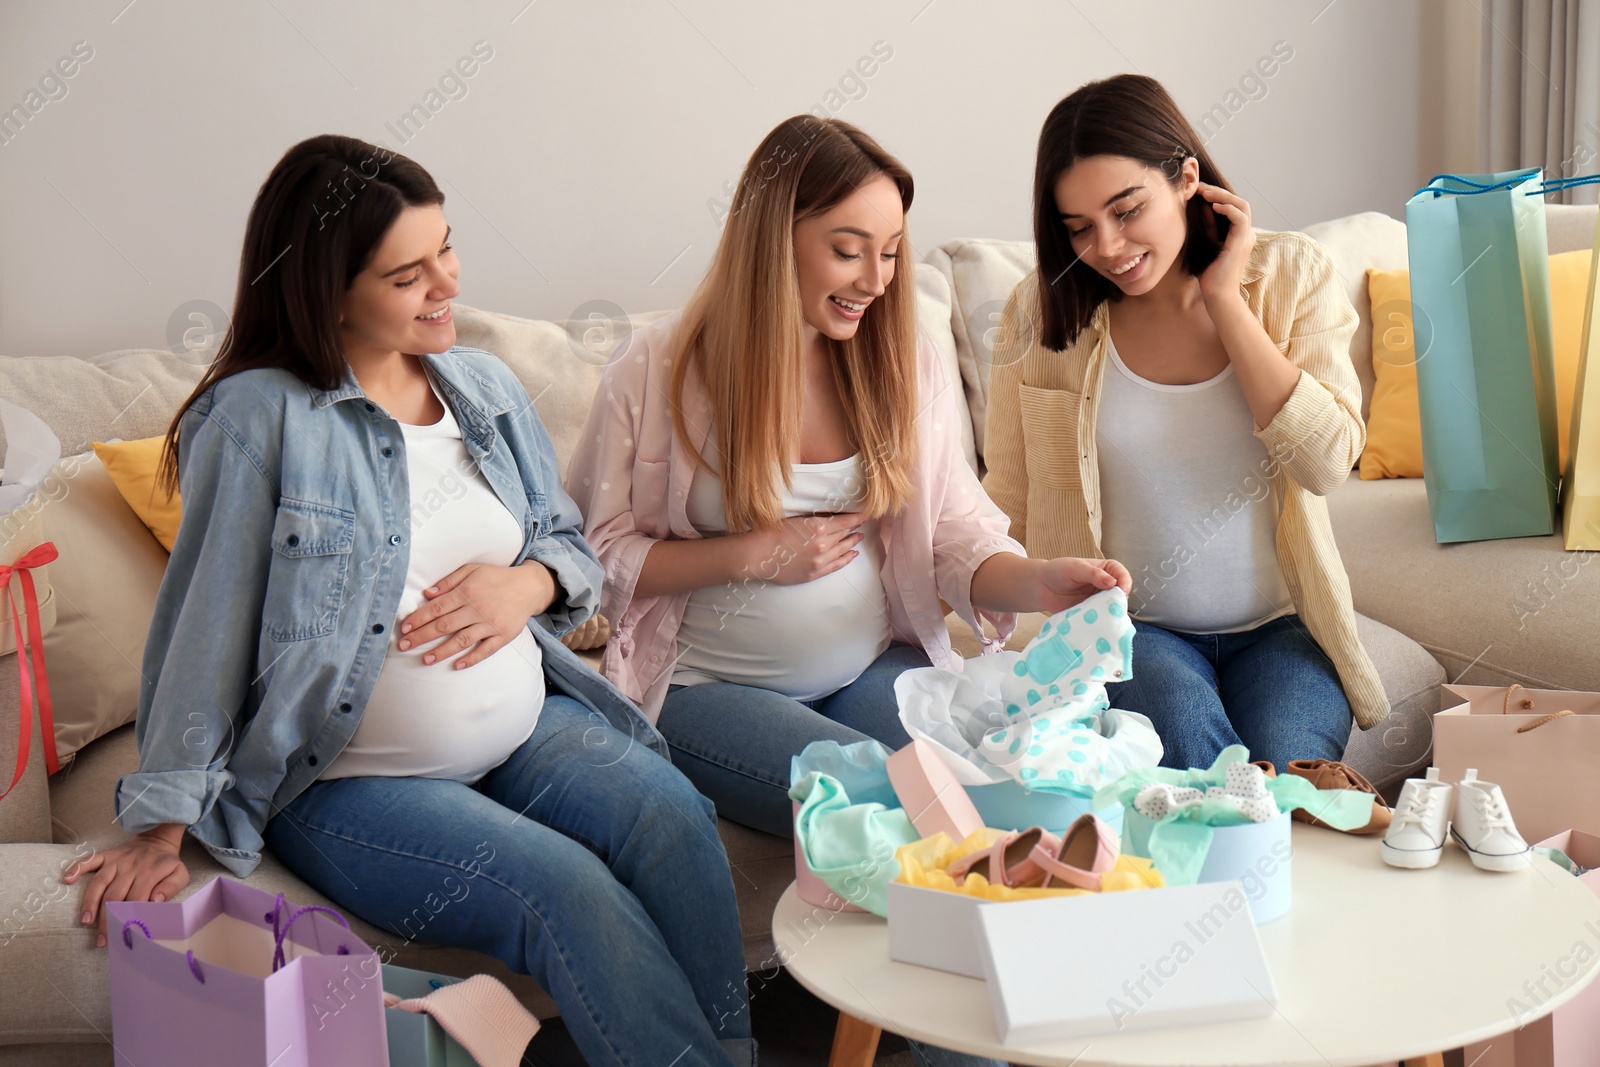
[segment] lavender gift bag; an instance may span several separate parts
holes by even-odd
[[[232,1064],[253,1067],[387,1067],[388,1056],[380,961],[375,951],[351,933],[339,913],[317,906],[296,908],[275,896],[226,877],[218,877],[181,902],[107,903],[113,1042],[117,1067]]]

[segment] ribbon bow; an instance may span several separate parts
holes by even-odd
[[[1,801],[15,788],[24,774],[31,748],[33,685],[37,680],[40,724],[47,773],[53,774],[60,768],[55,746],[52,709],[42,645],[42,628],[35,585],[30,571],[56,560],[58,552],[53,542],[45,542],[32,549],[12,564],[0,566],[0,590],[9,606],[13,624],[18,661],[20,698],[20,724],[17,762],[12,782],[0,796]],[[25,643],[22,620],[8,591],[13,574],[20,578],[27,626]],[[31,671],[24,651],[25,645],[31,655]]]

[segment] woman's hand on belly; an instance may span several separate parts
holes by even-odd
[[[866,516],[858,513],[791,517],[769,529],[738,535],[744,540],[747,560],[745,570],[749,575],[779,585],[796,585],[810,582],[839,570],[856,558]]]
[[[557,595],[554,577],[547,567],[533,563],[512,567],[469,562],[424,591],[426,602],[401,621],[401,635],[396,644],[401,651],[439,639],[445,638],[422,657],[428,665],[467,649],[452,662],[455,669],[465,669],[488,658],[517,637],[532,617],[547,609]]]

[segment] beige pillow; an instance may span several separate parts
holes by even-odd
[[[48,571],[55,598],[56,624],[43,643],[51,691],[58,754],[63,764],[82,747],[134,719],[139,696],[144,645],[168,555],[130,508],[93,451],[63,459],[44,485],[43,531],[60,552]]]
[[[1036,260],[1032,242],[983,239],[967,239],[943,244],[930,253],[925,268],[937,271],[947,282],[945,337],[954,343],[974,440],[975,468],[980,471],[986,420],[989,370],[1002,313],[1014,287],[1034,268]],[[926,290],[919,286],[919,302],[926,299]]]
[[[605,364],[634,331],[668,313],[664,311],[628,316],[615,306],[596,300],[588,315],[563,323],[527,319],[455,304],[454,309],[458,345],[482,349],[500,358],[519,377],[555,446],[559,469],[564,474],[587,416]]]

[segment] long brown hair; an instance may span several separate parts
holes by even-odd
[[[163,443],[157,485],[168,494],[177,489],[177,435],[184,414],[208,388],[227,377],[254,368],[283,368],[315,388],[334,390],[344,379],[347,367],[338,338],[339,309],[343,297],[405,207],[444,203],[444,195],[427,172],[413,160],[356,138],[325,134],[298,143],[285,153],[262,184],[248,217],[231,322],[215,359],[173,418]]]
[[[800,433],[804,392],[803,323],[793,240],[795,223],[829,210],[880,173],[895,181],[904,210],[912,205],[914,182],[904,166],[858,128],[839,120],[800,114],[781,123],[763,139],[744,168],[711,267],[684,311],[674,347],[670,393],[677,436],[702,469],[720,474],[727,529],[738,532],[771,527],[784,519],[778,487],[791,485],[790,451]],[[913,269],[909,269],[909,238],[901,238],[901,263],[882,296],[874,301],[850,341],[827,340],[852,442],[861,458],[867,482],[862,512],[876,518],[899,511],[910,500],[916,451],[917,375]],[[684,382],[692,369],[708,394],[720,469],[715,469],[690,439],[683,413]]]
[[[1192,155],[1199,164],[1199,181],[1231,190],[1205,149],[1201,138],[1160,83],[1142,75],[1124,74],[1083,85],[1058,103],[1047,116],[1039,138],[1034,186],[1034,231],[1038,255],[1041,343],[1053,350],[1062,350],[1088,325],[1100,303],[1121,298],[1121,290],[1078,258],[1055,201],[1055,186],[1063,174],[1080,159],[1103,155],[1127,157],[1159,170],[1170,183],[1177,184],[1183,161]],[[1180,264],[1189,275],[1199,276],[1219,254],[1222,245],[1207,200],[1197,194],[1188,201],[1186,240]]]

